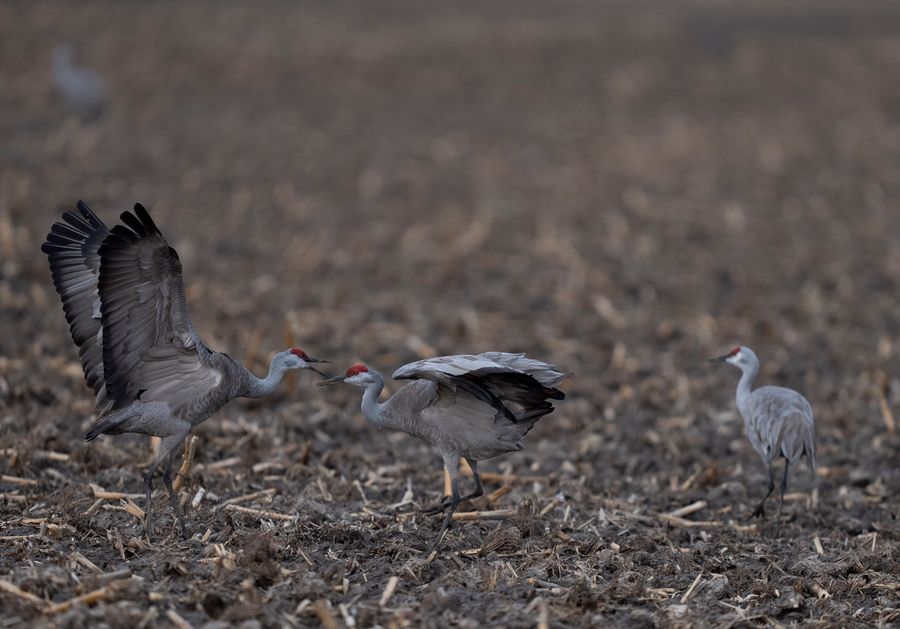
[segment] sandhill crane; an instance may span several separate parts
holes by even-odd
[[[48,255],[55,287],[61,298],[73,340],[79,348],[85,379],[96,395],[97,421],[85,437],[88,442],[103,434],[141,433],[162,438],[158,454],[145,476],[147,506],[145,527],[148,538],[152,533],[151,499],[153,475],[161,461],[166,460],[163,478],[184,536],[188,534],[171,481],[171,468],[178,447],[193,428],[235,397],[260,397],[273,393],[287,370],[310,369],[318,372],[310,363],[320,362],[296,347],[274,355],[266,378],[257,378],[232,357],[207,348],[193,328],[185,300],[181,265],[175,250],[170,247],[146,210],[139,203],[120,216],[124,224],[109,229],[82,201],[77,202],[80,216],[68,210],[52,227],[41,249]]]
[[[361,364],[349,368],[346,373],[317,383],[327,385],[344,382],[364,389],[361,408],[367,422],[373,426],[402,431],[426,441],[438,449],[451,480],[452,496],[422,512],[432,515],[448,511],[443,524],[428,552],[429,556],[443,536],[459,503],[481,496],[483,492],[476,462],[524,448],[523,438],[540,418],[552,412],[554,408],[548,400],[563,400],[565,394],[554,387],[568,376],[547,363],[527,358],[522,354],[488,352],[477,355],[459,355],[430,358],[405,365],[394,371],[393,380],[410,379],[415,380],[400,388],[384,403],[377,402],[385,381],[380,373]],[[457,466],[461,457],[466,459],[473,473],[476,491],[460,497]]]
[[[741,346],[733,348],[728,354],[710,360],[714,362],[726,362],[742,370],[742,376],[737,387],[736,400],[738,409],[744,420],[746,432],[751,443],[766,464],[769,474],[768,492],[753,512],[752,516],[765,516],[764,504],[775,488],[774,463],[779,456],[785,459],[784,473],[780,487],[781,500],[779,510],[783,507],[784,495],[787,485],[790,466],[796,464],[803,455],[814,476],[816,467],[815,428],[811,405],[805,397],[793,390],[775,386],[764,386],[751,391],[751,385],[759,369],[760,363],[755,353],[748,347]]]
[[[64,44],[57,47],[53,53],[53,76],[55,87],[69,108],[86,120],[98,117],[102,114],[106,101],[106,91],[105,84],[100,75],[89,69],[77,66],[73,62],[73,50],[71,45]]]

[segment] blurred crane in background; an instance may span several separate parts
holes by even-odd
[[[124,224],[109,229],[83,202],[78,202],[79,215],[68,211],[52,227],[41,250],[48,255],[55,287],[61,298],[73,340],[78,347],[87,384],[95,390],[97,421],[85,437],[89,442],[102,434],[140,433],[162,438],[159,453],[145,476],[147,508],[145,526],[148,537],[152,534],[151,497],[153,475],[161,461],[166,460],[163,478],[184,536],[188,535],[172,483],[171,470],[177,449],[191,430],[235,397],[261,397],[274,392],[287,370],[315,369],[310,363],[320,362],[295,347],[274,355],[266,378],[260,380],[235,359],[206,347],[192,325],[185,299],[181,265],[175,250],[169,246],[147,211],[139,204],[120,216]]]
[[[548,363],[526,358],[523,354],[489,352],[476,355],[456,355],[425,359],[402,366],[394,372],[393,378],[415,380],[400,388],[384,403],[377,402],[385,381],[380,373],[361,364],[352,367],[343,375],[320,381],[319,386],[344,382],[364,389],[361,407],[367,422],[374,426],[402,431],[426,441],[440,451],[445,468],[451,479],[452,495],[433,507],[422,511],[429,515],[448,512],[440,529],[427,554],[431,553],[440,542],[459,503],[484,495],[476,462],[523,449],[523,438],[537,421],[555,409],[549,400],[562,400],[566,395],[554,387],[569,376]],[[461,457],[466,459],[472,471],[475,484],[474,492],[461,497],[459,490],[459,462]]]
[[[768,492],[753,512],[753,516],[765,516],[764,504],[775,488],[774,463],[779,456],[785,459],[784,475],[781,482],[779,512],[783,506],[790,466],[798,463],[803,455],[814,476],[816,468],[815,439],[815,428],[811,406],[806,398],[794,390],[775,386],[764,386],[751,391],[751,385],[758,372],[760,364],[756,354],[748,347],[738,346],[727,354],[710,360],[714,362],[726,362],[739,368],[742,372],[736,395],[737,407],[744,420],[746,432],[754,448],[762,458],[768,469],[769,475]]]
[[[105,83],[101,76],[95,72],[86,68],[76,66],[73,61],[74,50],[70,44],[64,44],[57,47],[53,53],[53,78],[55,87],[59,94],[65,102],[68,108],[85,120],[91,120],[99,117],[103,113],[106,103],[106,90]]]

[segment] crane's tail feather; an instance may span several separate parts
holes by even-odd
[[[816,455],[814,439],[814,435],[810,435],[804,443],[804,453],[809,469],[815,477],[817,468],[816,459]]]

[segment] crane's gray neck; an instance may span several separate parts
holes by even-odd
[[[362,397],[361,409],[367,422],[375,426],[381,427],[385,427],[383,408],[384,405],[379,403],[378,399],[383,389],[384,385],[383,376],[378,372],[373,370],[369,370],[369,374],[374,377],[374,381],[367,386]]]
[[[246,383],[242,397],[258,398],[270,395],[276,390],[287,370],[281,362],[277,360],[277,354],[272,360],[270,364],[268,373],[266,377],[261,379],[250,372],[246,370]]]
[[[737,387],[736,396],[736,402],[739,410],[744,418],[749,417],[748,413],[751,393],[752,384],[759,370],[759,362],[753,355],[747,365],[741,365],[742,375]]]
[[[73,51],[70,45],[62,45],[53,50],[53,68],[55,73],[64,73],[71,70],[73,66],[72,60],[73,58]]]

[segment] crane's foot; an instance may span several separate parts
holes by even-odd
[[[426,557],[430,556],[436,550],[443,538],[451,523],[453,515],[460,501],[457,499],[455,500],[451,498],[447,513],[440,529],[426,553]]]
[[[430,507],[425,507],[419,510],[423,515],[436,515],[442,513],[448,509],[453,503],[452,497],[447,497],[439,503]]]
[[[751,514],[751,517],[758,517],[765,518],[766,515],[763,503],[760,503]]]
[[[179,522],[183,538],[187,540],[191,539],[192,535],[191,528],[187,526],[180,519]]]

